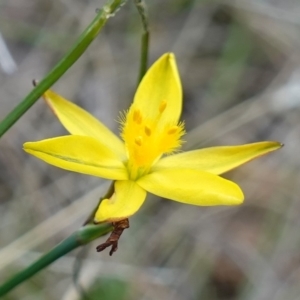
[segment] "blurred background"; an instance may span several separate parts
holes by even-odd
[[[225,1],[154,0],[147,1],[151,33],[150,64],[166,51],[173,51],[176,55],[184,89],[184,106],[183,115],[188,131],[185,150],[208,146],[241,144],[265,140],[278,140],[286,145],[279,151],[263,157],[224,175],[241,185],[246,197],[245,203],[238,207],[194,207],[155,197],[150,195],[141,210],[130,219],[131,226],[121,237],[118,252],[109,258],[108,250],[99,254],[94,249],[104,238],[61,259],[12,291],[5,299],[79,300],[83,299],[120,300],[138,299],[185,300],[294,300],[300,297],[300,183],[300,108],[300,4],[298,0],[229,0]],[[31,263],[79,227],[109,186],[109,182],[96,178],[60,170],[26,154],[22,149],[22,143],[67,134],[41,99],[0,139],[0,278],[1,282]],[[42,79],[72,45],[80,34],[95,16],[96,9],[103,7],[104,1],[88,0],[0,0],[0,121],[32,90],[32,79]],[[136,86],[139,63],[140,38],[142,31],[140,18],[131,0],[108,23],[86,53],[77,62],[53,87],[56,91],[90,111],[117,133],[119,111],[129,108]]]

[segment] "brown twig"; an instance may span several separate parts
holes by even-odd
[[[96,247],[97,252],[100,252],[107,248],[111,246],[111,249],[109,253],[111,257],[113,253],[117,251],[118,247],[118,242],[122,234],[125,229],[129,228],[129,220],[127,219],[125,219],[120,221],[114,222],[112,223],[114,227],[114,229],[111,234],[109,238],[107,239],[105,243],[101,244],[100,245]]]

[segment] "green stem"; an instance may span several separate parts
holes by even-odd
[[[48,74],[22,101],[22,102],[13,109],[0,124],[0,137],[33,105],[44,92],[54,84],[80,57],[85,51],[90,44],[96,37],[106,22],[120,7],[127,0],[109,0],[97,14],[97,15],[91,23],[80,36],[75,44],[72,48],[57,64]]]
[[[110,224],[103,224],[99,225],[88,225],[81,228],[63,241],[28,267],[18,273],[11,278],[6,281],[0,288],[0,297],[6,294],[18,285],[31,277],[44,268],[58,259],[76,248],[89,243],[94,240],[108,233],[113,230],[113,226]]]
[[[139,84],[146,72],[148,67],[148,62],[149,42],[150,35],[149,31],[148,16],[147,18],[146,8],[145,4],[143,0],[134,0],[134,2],[138,11],[140,15],[143,27],[143,33],[141,39],[141,49],[140,62],[140,66],[138,80],[138,84]]]
[[[142,34],[141,41],[141,49],[140,66],[138,82],[140,82],[145,74],[148,68],[148,58],[149,40],[149,32],[145,32]]]

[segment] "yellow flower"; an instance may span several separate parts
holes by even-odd
[[[176,153],[182,143],[181,139],[184,133],[184,124],[179,121],[182,108],[182,89],[174,55],[168,52],[157,60],[148,71],[139,85],[132,104],[128,111],[121,116],[121,135],[123,142],[104,125],[83,109],[68,101],[50,90],[45,93],[44,98],[61,122],[71,135],[63,136],[35,142],[28,142],[24,144],[24,150],[50,164],[67,170],[115,180],[114,193],[110,199],[104,199],[100,204],[95,216],[95,222],[108,222],[121,220],[135,214],[143,203],[146,197],[146,191],[162,197],[189,204],[206,206],[215,205],[236,205],[242,203],[244,196],[239,186],[232,182],[217,176],[252,159],[280,148],[281,144],[277,142],[263,142],[234,146],[214,147],[186,152]]]

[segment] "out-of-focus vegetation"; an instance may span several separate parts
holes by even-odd
[[[300,65],[299,61],[300,3],[296,0],[281,0],[229,1],[147,0],[151,33],[150,56],[151,63],[164,52],[173,51],[176,55],[184,89],[184,105],[183,116],[189,132],[184,147],[188,149],[213,145],[240,144],[263,140],[278,140],[286,144],[282,150],[261,158],[225,175],[241,185],[246,195],[245,205],[237,207],[194,207],[152,197],[148,198],[141,211],[130,219],[131,227],[122,236],[117,254],[109,258],[108,252],[98,254],[95,250],[96,242],[81,251],[71,253],[14,290],[5,299],[40,299],[51,300],[96,299],[227,300],[294,300],[300,297],[300,201],[299,197],[300,167]],[[43,102],[39,100],[0,141],[0,281],[4,280],[33,261],[79,227],[110,184],[100,179],[64,171],[50,166],[24,153],[22,143],[67,134]],[[0,120],[31,90],[31,80],[42,78],[71,46],[105,1],[91,0],[22,0],[2,0],[0,4]],[[117,133],[119,111],[127,108],[132,100],[138,75],[141,26],[140,19],[133,4],[130,0],[107,24],[104,30],[88,50],[54,87],[56,91],[90,111]]]

